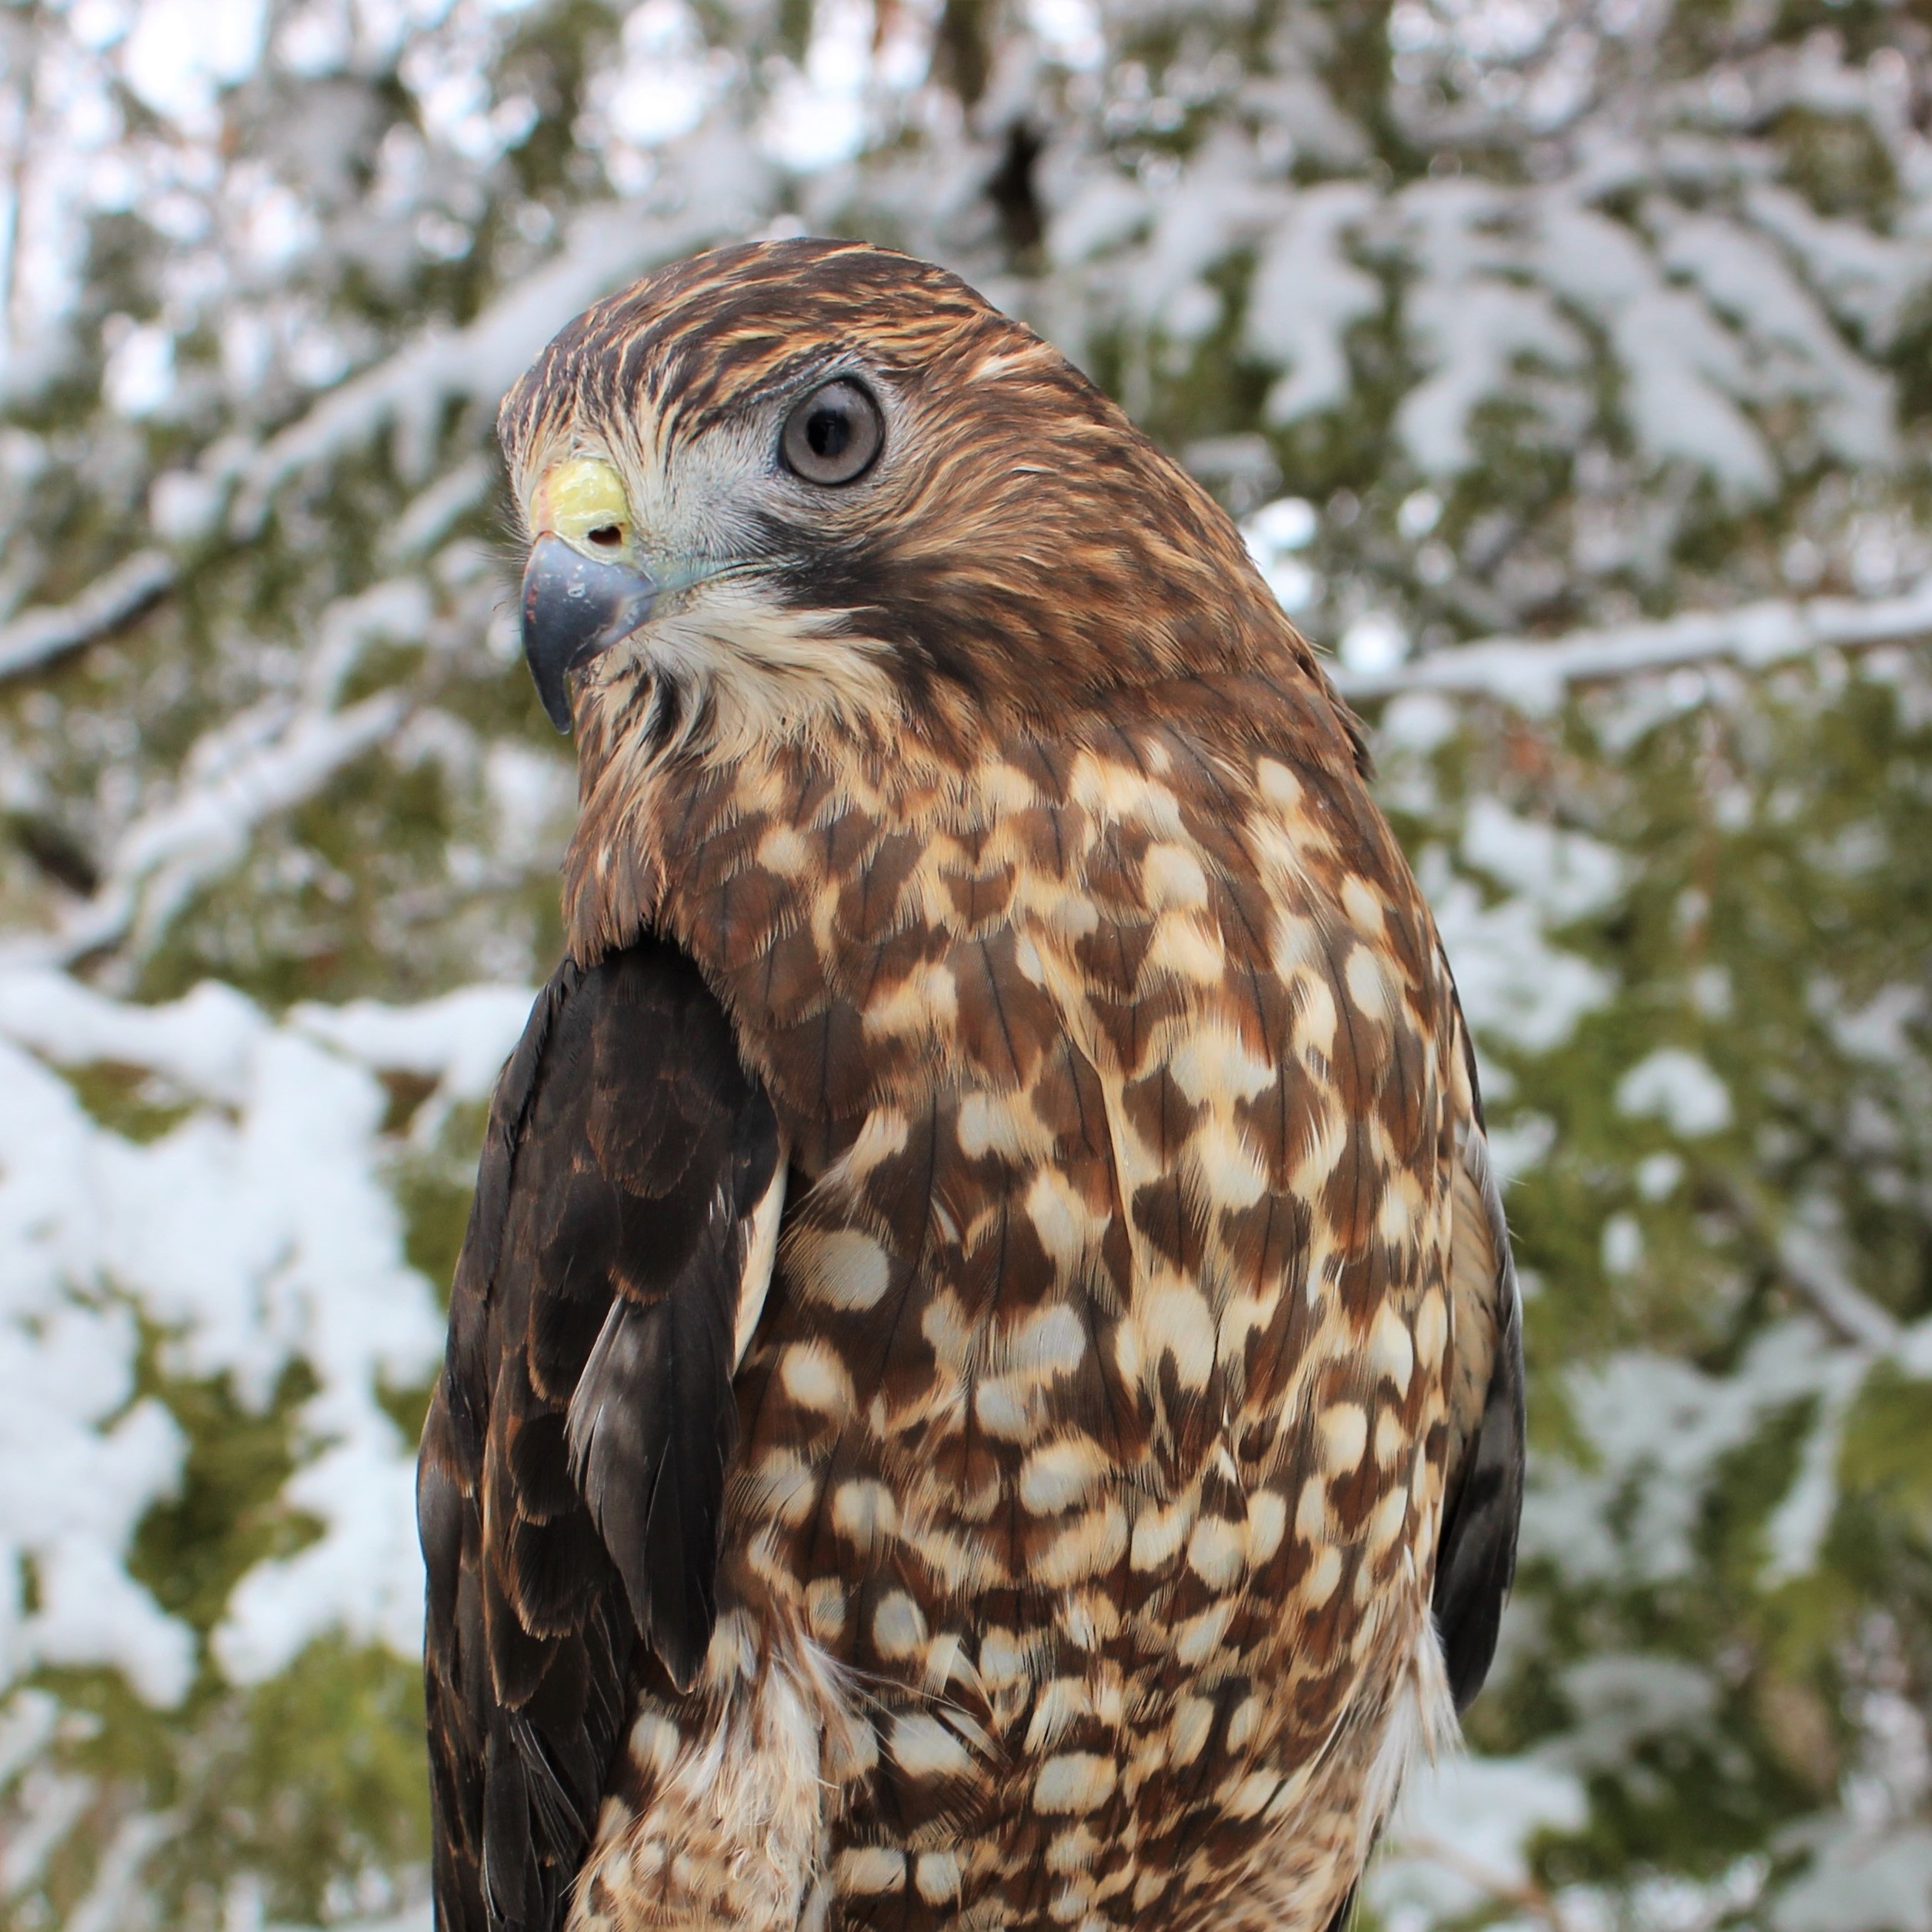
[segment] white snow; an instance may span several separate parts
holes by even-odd
[[[1407,305],[1410,328],[1429,372],[1405,397],[1397,415],[1397,431],[1420,470],[1433,476],[1453,475],[1475,460],[1469,424],[1478,405],[1505,392],[1520,360],[1529,358],[1568,367],[1582,355],[1577,335],[1546,291],[1509,274],[1513,252],[1492,232],[1503,211],[1495,191],[1474,182],[1417,183],[1403,198],[1412,228],[1410,244],[1424,271]]]
[[[1633,1215],[1620,1211],[1608,1216],[1603,1225],[1600,1240],[1600,1257],[1605,1273],[1612,1276],[1632,1274],[1641,1263],[1646,1249],[1641,1225]]]
[[[1627,1115],[1659,1118],[1680,1137],[1698,1138],[1720,1132],[1731,1123],[1733,1111],[1728,1089],[1704,1059],[1681,1048],[1658,1049],[1630,1069],[1620,1079],[1614,1096],[1619,1109]]]
[[[1351,670],[1371,674],[1386,672],[1406,659],[1410,652],[1410,641],[1400,622],[1392,612],[1370,610],[1356,617],[1343,632],[1336,649],[1340,662]]]
[[[1311,567],[1296,554],[1311,542],[1318,529],[1318,518],[1313,506],[1303,498],[1286,496],[1266,503],[1243,522],[1240,529],[1249,553],[1283,609],[1292,615],[1306,608],[1313,599],[1320,582]]]
[[[1252,354],[1286,371],[1270,392],[1265,410],[1270,422],[1285,425],[1335,405],[1346,395],[1352,382],[1345,343],[1348,329],[1376,313],[1383,299],[1380,283],[1350,256],[1349,232],[1373,210],[1372,191],[1356,182],[1332,182],[1308,189],[1294,198],[1286,217],[1275,227],[1260,249],[1247,312],[1246,341]]]
[[[1826,446],[1849,465],[1885,467],[1897,459],[1890,384],[1847,348],[1830,321],[1769,242],[1733,222],[1695,214],[1670,222],[1660,255],[1665,265],[1700,285],[1716,310],[1758,337],[1766,362],[1786,365],[1785,384],[1790,392],[1812,397]]]
[[[432,1917],[431,1907],[426,1899],[422,1904],[382,1919],[363,1919],[349,1922],[338,1922],[329,1927],[329,1932],[432,1932]],[[309,1929],[272,1924],[264,1926],[262,1932],[308,1932]]]
[[[1650,1739],[1697,1727],[1713,1711],[1718,1701],[1717,1687],[1707,1671],[1679,1660],[1652,1654],[1612,1652],[1597,1653],[1570,1666],[1561,1674],[1560,1691],[1576,1715],[1576,1727],[1551,1756],[1580,1774],[1610,1770],[1628,1763],[1637,1747]]]
[[[364,999],[334,1007],[309,1003],[295,1007],[289,1016],[289,1025],[365,1066],[432,1078],[454,1099],[474,1099],[488,1094],[529,1017],[532,994],[525,987],[479,986],[464,988],[412,1007],[399,1007]]]
[[[1304,498],[1291,496],[1272,500],[1256,511],[1242,526],[1243,536],[1257,557],[1301,550],[1313,540],[1319,527],[1319,518],[1313,505]]]
[[[713,89],[701,26],[682,0],[647,0],[626,18],[622,38],[624,60],[616,72],[595,76],[592,95],[619,136],[641,147],[651,147],[689,132],[703,117]]]
[[[1336,681],[1346,696],[1360,700],[1416,689],[1483,696],[1531,712],[1548,711],[1574,686],[1643,675],[1723,659],[1753,669],[1832,648],[1855,649],[1932,634],[1932,575],[1898,596],[1857,599],[1831,597],[1801,601],[1774,600],[1742,606],[1727,612],[1690,613],[1663,621],[1574,632],[1557,639],[1492,637],[1430,656],[1391,672],[1371,675],[1341,669]]]
[[[1536,213],[1535,264],[1556,292],[1577,305],[1610,334],[1627,384],[1625,408],[1641,445],[1659,462],[1680,459],[1708,473],[1733,497],[1754,498],[1768,492],[1775,481],[1775,466],[1760,433],[1739,402],[1757,389],[1743,346],[1702,302],[1665,281],[1637,234],[1622,221],[1558,195],[1544,198]]]
[[[283,1490],[284,1503],[321,1520],[324,1535],[292,1557],[260,1562],[237,1583],[213,1640],[215,1657],[232,1683],[256,1683],[280,1672],[314,1638],[338,1630],[358,1642],[383,1644],[399,1657],[413,1657],[421,1646],[423,1587],[414,1503],[414,1444],[402,1446],[366,1430],[325,1450],[295,1473]]]
[[[794,171],[812,172],[847,159],[856,151],[866,132],[866,96],[872,72],[874,15],[868,0],[832,0],[812,12],[813,30],[802,69],[786,73],[777,88],[762,132],[762,146],[776,159]]]
[[[103,375],[103,387],[108,402],[121,415],[135,419],[155,415],[162,411],[175,392],[175,341],[171,332],[155,324],[127,326],[109,354]]]
[[[0,966],[75,958],[132,933],[138,948],[152,947],[198,889],[241,863],[262,821],[311,797],[347,765],[395,732],[411,711],[408,694],[392,689],[377,692],[340,711],[274,700],[223,722],[196,746],[185,764],[191,781],[171,800],[155,806],[125,829],[111,853],[102,883],[89,899],[69,913],[52,942],[38,937],[0,943]]]
[[[1541,1829],[1574,1830],[1586,1822],[1589,1807],[1580,1780],[1567,1767],[1533,1757],[1480,1759],[1449,1756],[1413,1774],[1390,1830],[1387,1848],[1370,1871],[1367,1899],[1384,1924],[1399,1926],[1419,1911],[1426,1922],[1453,1920],[1521,1887],[1529,1877],[1524,1848],[1531,1836]]]
[[[1683,1177],[1685,1166],[1681,1157],[1672,1151],[1664,1150],[1647,1156],[1633,1169],[1633,1179],[1640,1196],[1647,1200],[1654,1202],[1667,1199],[1673,1194]]]
[[[1809,1317],[1781,1322],[1757,1336],[1733,1372],[1713,1376],[1680,1360],[1640,1350],[1623,1351],[1566,1378],[1569,1410],[1589,1450],[1588,1463],[1551,1459],[1534,1464],[1523,1513],[1524,1560],[1549,1559],[1574,1581],[1657,1582],[1687,1573],[1693,1563],[1691,1539],[1719,1462],[1778,1414],[1803,1402],[1815,1404],[1813,1422],[1794,1477],[1767,1528],[1767,1576],[1777,1581],[1810,1570],[1835,1503],[1837,1450],[1849,1400],[1877,1358],[1868,1349],[1837,1345]],[[1913,1362],[1917,1333],[1902,1337],[1894,1358],[1918,1374],[1925,1365]]]
[[[0,1547],[5,1574],[34,1565],[39,1607],[0,1598],[0,1681],[46,1662],[115,1665],[150,1700],[168,1703],[185,1692],[195,1663],[191,1639],[126,1573],[128,1540],[147,1508],[169,1493],[180,1470],[180,1432],[156,1400],[130,1400],[143,1320],[175,1373],[227,1378],[245,1402],[265,1404],[289,1362],[303,1360],[319,1385],[295,1416],[299,1463],[282,1500],[321,1525],[320,1537],[289,1558],[259,1565],[237,1587],[215,1640],[216,1660],[238,1682],[272,1673],[312,1637],[335,1628],[410,1655],[419,1640],[421,1587],[410,1495],[412,1452],[377,1400],[381,1389],[421,1383],[439,1360],[442,1329],[432,1289],[405,1263],[380,1126],[388,1103],[378,1070],[409,1070],[456,1099],[485,1093],[529,1011],[527,989],[476,988],[415,1008],[302,1009],[279,1026],[235,992],[212,985],[157,1007],[121,1003],[54,971],[0,973]],[[181,1116],[143,1142],[90,1118],[62,1069],[115,1068]]]
[[[157,112],[192,125],[205,118],[218,87],[241,80],[254,68],[259,55],[267,10],[264,0],[142,0],[134,28],[123,47],[123,69],[132,89]]]
[[[40,667],[88,642],[133,615],[172,586],[176,573],[173,559],[158,550],[145,549],[135,552],[99,577],[69,604],[35,609],[0,627],[0,681]]]
[[[1772,1908],[1769,1920],[1776,1932],[1932,1932],[1932,1828],[1908,1825],[1887,1833],[1835,1835],[1808,1871],[1791,1884]]]
[[[1465,820],[1460,851],[1465,861],[1533,903],[1552,925],[1562,925],[1607,909],[1619,899],[1627,882],[1629,866],[1620,853],[1585,834],[1522,817],[1493,797],[1480,796],[1471,802]]]
[[[1517,896],[1487,903],[1474,883],[1453,871],[1440,848],[1430,848],[1421,856],[1417,876],[1432,907],[1449,957],[1454,962],[1463,1008],[1477,1034],[1541,1053],[1567,1039],[1583,1015],[1606,1003],[1613,989],[1609,976],[1590,961],[1550,944],[1534,903]]]

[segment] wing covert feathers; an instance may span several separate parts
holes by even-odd
[[[1453,1181],[1450,1283],[1457,1366],[1451,1397],[1443,1522],[1433,1587],[1433,1609],[1457,1710],[1465,1712],[1482,1686],[1493,1657],[1501,1610],[1513,1577],[1525,1458],[1524,1376],[1520,1299],[1500,1193],[1488,1160],[1472,1062],[1467,1066],[1473,1108],[1463,1127]]]
[[[726,1019],[687,957],[649,938],[586,971],[567,963],[546,988],[498,1088],[452,1298],[448,1363],[426,1423],[419,1465],[419,1515],[429,1577],[425,1665],[435,1820],[435,1887],[439,1925],[451,1932],[552,1932],[559,1926],[628,1717],[628,1681],[640,1642],[680,1686],[696,1675],[711,1634],[736,1361],[766,1288],[784,1170],[776,1121],[762,1090],[742,1069]]]

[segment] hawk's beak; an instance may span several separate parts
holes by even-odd
[[[657,588],[649,575],[631,564],[592,559],[555,534],[545,534],[532,546],[522,582],[522,637],[527,660],[544,709],[559,731],[568,733],[572,722],[569,683],[570,676],[637,629],[650,616]]]

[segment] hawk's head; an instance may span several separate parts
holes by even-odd
[[[885,729],[952,729],[986,714],[1054,715],[1111,686],[1260,664],[1313,672],[1312,660],[1253,570],[1226,514],[1057,352],[940,269],[867,245],[801,240],[727,248],[669,267],[593,309],[559,335],[504,402],[500,431],[532,543],[524,586],[525,642],[540,692],[560,728],[577,719],[606,749],[636,736],[654,746],[697,729],[726,747],[743,736],[815,731],[836,718]]]

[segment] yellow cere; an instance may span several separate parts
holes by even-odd
[[[539,532],[552,532],[588,555],[607,558],[627,552],[632,536],[632,519],[621,480],[611,465],[595,458],[576,458],[557,465],[546,473],[539,484],[534,507],[536,526]]]

